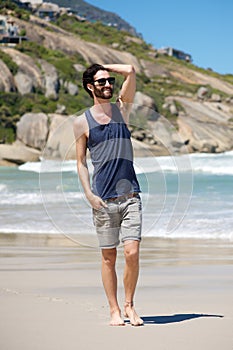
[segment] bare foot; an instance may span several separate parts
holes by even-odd
[[[144,323],[142,319],[138,316],[134,308],[133,303],[134,302],[125,302],[124,311],[124,315],[129,318],[131,325],[136,326],[142,326]]]
[[[119,310],[111,312],[111,318],[110,325],[113,326],[124,326],[125,324],[122,318],[121,319],[121,314]]]

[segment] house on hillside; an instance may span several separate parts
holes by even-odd
[[[13,45],[17,44],[24,40],[27,40],[27,37],[19,35],[19,29],[14,19],[9,17],[3,16],[0,15],[0,44]]]
[[[38,8],[38,9],[36,13],[40,18],[45,19],[49,21],[56,20],[60,14],[60,10],[61,11],[59,6],[53,3],[45,2]]]
[[[0,16],[0,36],[5,35],[6,35],[7,31],[7,20],[5,16]]]
[[[27,9],[36,8],[39,4],[40,6],[43,2],[43,0],[12,0],[21,8]]]
[[[177,58],[178,59],[183,60],[187,62],[192,62],[192,57],[191,55],[179,50],[175,49],[171,47],[166,47],[164,48],[158,49],[158,53],[161,54],[166,55]]]

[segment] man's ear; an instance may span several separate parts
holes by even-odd
[[[93,91],[93,86],[91,84],[87,84],[87,88],[91,91]]]

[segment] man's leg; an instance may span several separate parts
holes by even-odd
[[[130,241],[128,240],[124,242],[125,265],[124,276],[125,300],[125,304],[124,308],[125,316],[129,318],[132,325],[137,326],[142,325],[143,321],[137,314],[134,308],[133,304],[133,300],[136,287],[139,273],[139,251],[140,241]]]
[[[121,317],[121,311],[118,304],[117,297],[117,277],[115,267],[117,252],[116,248],[111,248],[113,249],[102,249],[102,277],[103,283],[105,290],[106,296],[107,296],[110,308],[110,312],[111,318],[110,325],[117,326],[123,325],[125,324]]]

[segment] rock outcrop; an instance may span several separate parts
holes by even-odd
[[[231,113],[231,105],[227,104],[204,101],[206,102],[193,101],[189,99],[180,97],[173,97],[183,106],[184,110],[178,117],[177,122],[178,128],[154,110],[153,100],[143,94],[138,92],[135,97],[135,104],[133,105],[131,122],[132,134],[135,156],[144,156],[176,154],[180,154],[190,152],[222,152],[233,148],[233,124],[230,117]],[[26,113],[20,120],[17,125],[17,141],[12,145],[0,145],[0,163],[6,161],[18,164],[28,161],[40,160],[40,157],[47,159],[61,159],[59,160],[75,159],[76,155],[75,148],[75,141],[73,133],[73,124],[74,116],[66,116],[57,114],[31,113]],[[138,127],[134,120],[138,113],[143,113],[147,114],[148,121],[145,127]]]
[[[43,81],[41,72],[37,64],[38,63],[34,61],[34,59],[27,55],[19,51],[9,47],[3,47],[2,50],[11,57],[11,58],[18,66],[19,67],[15,79],[18,91],[23,94],[28,92],[32,92],[34,90],[39,87],[42,88],[43,86]],[[25,82],[27,82],[27,90],[24,86]]]
[[[136,156],[158,155],[175,154],[181,154],[187,152],[221,152],[233,149],[233,85],[226,81],[171,61],[166,66],[153,60],[148,55],[148,59],[139,59],[129,52],[117,50],[117,43],[112,47],[100,45],[82,40],[79,36],[70,34],[64,30],[33,16],[30,22],[25,22],[17,19],[17,24],[26,30],[28,38],[49,49],[58,50],[71,55],[80,55],[87,64],[98,62],[103,64],[113,62],[132,64],[135,68],[137,74],[143,75],[143,79],[153,82],[159,76],[158,86],[165,81],[169,84],[176,80],[178,86],[183,83],[197,85],[197,92],[175,91],[173,96],[167,96],[163,108],[169,111],[172,117],[170,121],[158,113],[158,108],[153,98],[137,90],[131,113],[131,129]],[[12,145],[0,144],[0,163],[7,162],[14,164],[38,160],[42,157],[53,159],[75,159],[75,148],[73,132],[73,117],[61,114],[66,112],[66,105],[59,105],[59,100],[56,114],[32,113],[27,113],[23,115],[17,125],[17,141]],[[0,59],[0,91],[9,92],[17,92],[22,95],[35,92],[43,93],[46,97],[55,100],[59,98],[60,84],[64,92],[74,96],[79,94],[79,88],[74,81],[59,79],[59,73],[53,64],[40,58],[34,58],[11,47],[0,47],[18,67],[18,71],[14,76],[4,62]],[[78,63],[73,66],[78,75],[84,70],[85,66]]]
[[[0,78],[0,91],[11,92],[15,91],[16,89],[14,79],[12,74],[6,64],[0,59],[0,73],[1,71]]]
[[[31,16],[30,22],[20,21],[22,20],[17,20],[18,24],[21,28],[25,28],[29,40],[34,41],[40,44],[49,49],[62,51],[68,54],[80,54],[85,61],[89,64],[96,62],[101,64],[105,64],[111,62],[126,63],[134,65],[135,69],[137,73],[141,73],[142,69],[140,64],[137,58],[130,53],[125,51],[121,51],[105,46],[101,45],[94,43],[88,42],[83,40],[79,37],[71,34],[51,24],[46,24],[46,26],[50,26],[51,30],[47,30],[41,25],[35,25],[35,22],[38,23],[38,18]],[[42,25],[42,20],[39,21]]]
[[[46,144],[48,132],[49,131],[48,126],[48,116],[43,113],[27,113],[22,116],[20,120],[17,124],[17,139],[23,143],[26,146],[37,149],[41,151],[43,150]]]
[[[0,165],[19,165],[28,162],[35,162],[40,160],[41,152],[35,149],[26,146],[18,141],[17,141],[12,145],[4,144],[0,145]]]
[[[50,159],[75,159],[76,155],[75,144],[75,140],[73,130],[73,125],[74,117],[70,116],[64,116],[56,114],[49,114],[48,116],[50,121],[50,125],[49,132],[46,144],[43,151],[43,158]]]
[[[5,64],[0,60],[0,68],[1,72],[0,83],[0,91],[18,91],[22,95],[34,92],[38,89],[44,93],[46,97],[57,99],[59,90],[59,79],[57,71],[55,67],[51,64],[46,61],[41,59],[35,60],[29,56],[13,48],[3,47],[0,49],[2,50],[11,57],[11,58],[18,66],[18,72],[14,77]]]
[[[231,107],[227,104],[211,102],[206,101],[206,102],[193,101],[185,98],[176,98],[183,106],[185,110],[185,113],[180,114],[177,121],[179,128],[179,133],[184,140],[188,143],[188,148],[190,152],[204,152],[211,153],[227,151],[233,149],[233,124],[231,121]]]
[[[45,96],[49,98],[57,99],[60,85],[59,81],[59,77],[56,68],[51,64],[44,60],[40,59],[38,61],[41,67],[43,78],[42,84],[45,91]]]

